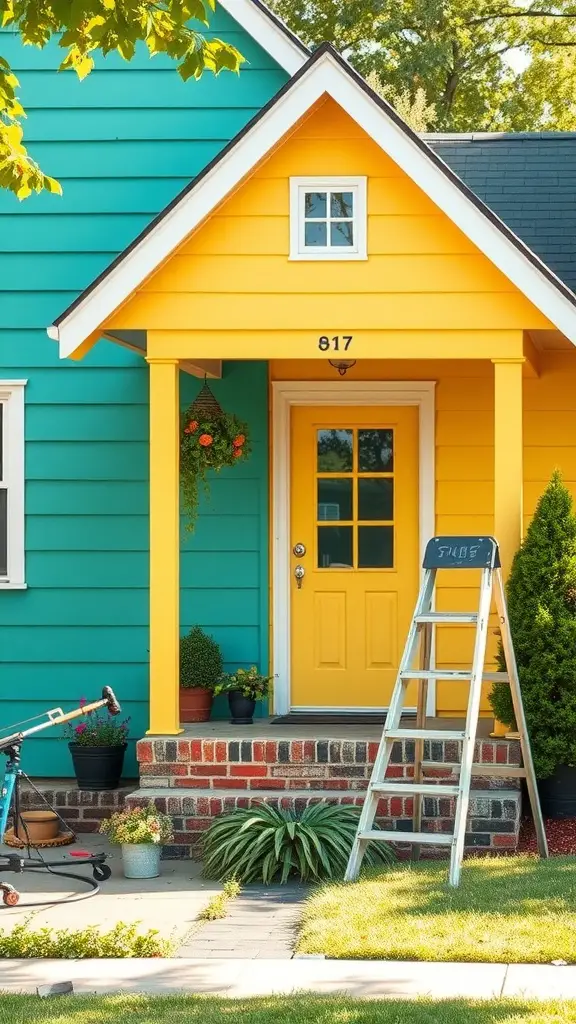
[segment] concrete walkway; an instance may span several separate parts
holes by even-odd
[[[35,993],[37,986],[71,980],[76,994],[137,993],[164,995],[176,993],[207,994],[222,997],[253,997],[308,992],[319,994],[346,994],[359,998],[475,998],[576,999],[576,967],[516,965],[347,961],[304,959],[282,960],[251,959],[136,959],[132,960],[94,960],[74,961],[6,960],[1,963],[0,988],[5,992]]]
[[[252,959],[289,959],[293,956],[301,910],[301,905],[307,894],[305,885],[269,885],[248,885],[243,888],[240,896],[230,902],[224,919],[203,923],[179,950],[179,956],[186,958],[220,959],[227,958]]]
[[[109,844],[105,838],[97,835],[84,835],[72,846],[53,851],[43,851],[44,859],[63,860],[62,868],[91,878],[91,868],[74,864],[69,851],[107,852],[112,874],[111,879],[101,883],[100,893],[86,899],[70,902],[70,896],[88,891],[88,887],[79,882],[40,871],[31,871],[21,874],[3,873],[1,879],[13,885],[21,892],[21,901],[14,909],[0,905],[0,929],[8,931],[29,918],[31,928],[78,929],[91,925],[110,930],[117,922],[133,923],[140,922],[140,931],[157,928],[163,937],[173,939],[179,946],[187,941],[191,933],[199,927],[198,915],[212,897],[222,889],[221,883],[203,880],[201,864],[186,860],[162,862],[159,878],[130,880],[123,877],[120,848]],[[58,903],[31,908],[29,903],[54,898]],[[16,852],[0,845],[0,852]]]

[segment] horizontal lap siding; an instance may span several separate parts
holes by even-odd
[[[130,66],[114,55],[99,63],[96,71],[81,84],[72,73],[55,72],[62,54],[54,44],[41,51],[21,46],[14,33],[0,33],[0,51],[11,63],[21,82],[21,98],[29,113],[24,132],[32,155],[63,182],[64,197],[35,196],[23,203],[0,192],[0,379],[26,377],[26,502],[27,592],[0,592],[0,726],[97,693],[105,682],[114,685],[131,720],[131,736],[140,737],[147,727],[148,641],[148,371],[139,357],[103,341],[81,363],[61,362],[44,329],[63,309],[283,85],[287,75],[221,10],[211,24],[215,33],[235,44],[251,63],[239,77],[225,74],[183,84],[168,60],[141,52]],[[254,444],[251,460],[214,480],[209,502],[203,501],[196,533],[182,540],[182,626],[200,622],[220,641],[228,668],[258,662],[267,668],[267,565],[260,546],[267,543],[267,372],[263,364],[227,364],[214,389],[224,407],[249,420]],[[69,752],[52,736],[29,743],[24,767],[34,775],[69,775]],[[191,400],[199,383],[182,375],[183,402]],[[136,775],[136,763],[131,752],[127,770]]]

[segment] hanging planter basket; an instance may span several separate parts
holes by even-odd
[[[200,480],[204,486],[205,492],[209,494],[209,482],[206,475],[209,470],[218,472],[225,466],[235,466],[249,455],[250,449],[247,425],[235,416],[223,410],[205,381],[198,395],[182,416],[180,442],[180,470],[184,510],[188,519],[188,529],[193,531],[197,515]]]

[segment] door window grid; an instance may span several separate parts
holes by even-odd
[[[315,476],[316,525],[316,564],[319,569],[347,568],[385,571],[394,569],[394,432],[392,428],[333,428],[322,428],[317,431],[317,468]],[[386,501],[391,507],[391,517],[359,518],[359,504],[366,504],[362,499],[362,481],[391,481]],[[325,491],[324,481],[340,485],[346,512],[352,504],[352,518],[339,518],[342,501],[319,501]],[[375,555],[374,539],[380,543],[381,554]],[[329,549],[340,551],[342,558],[333,558]],[[350,480],[352,494],[341,485]],[[378,469],[378,460],[390,469]],[[359,469],[360,462],[365,466],[370,463],[371,469]]]

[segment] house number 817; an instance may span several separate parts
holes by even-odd
[[[321,336],[318,341],[318,348],[322,351],[347,351],[349,348],[353,340],[353,336],[340,336],[338,335],[331,338],[327,336]]]

